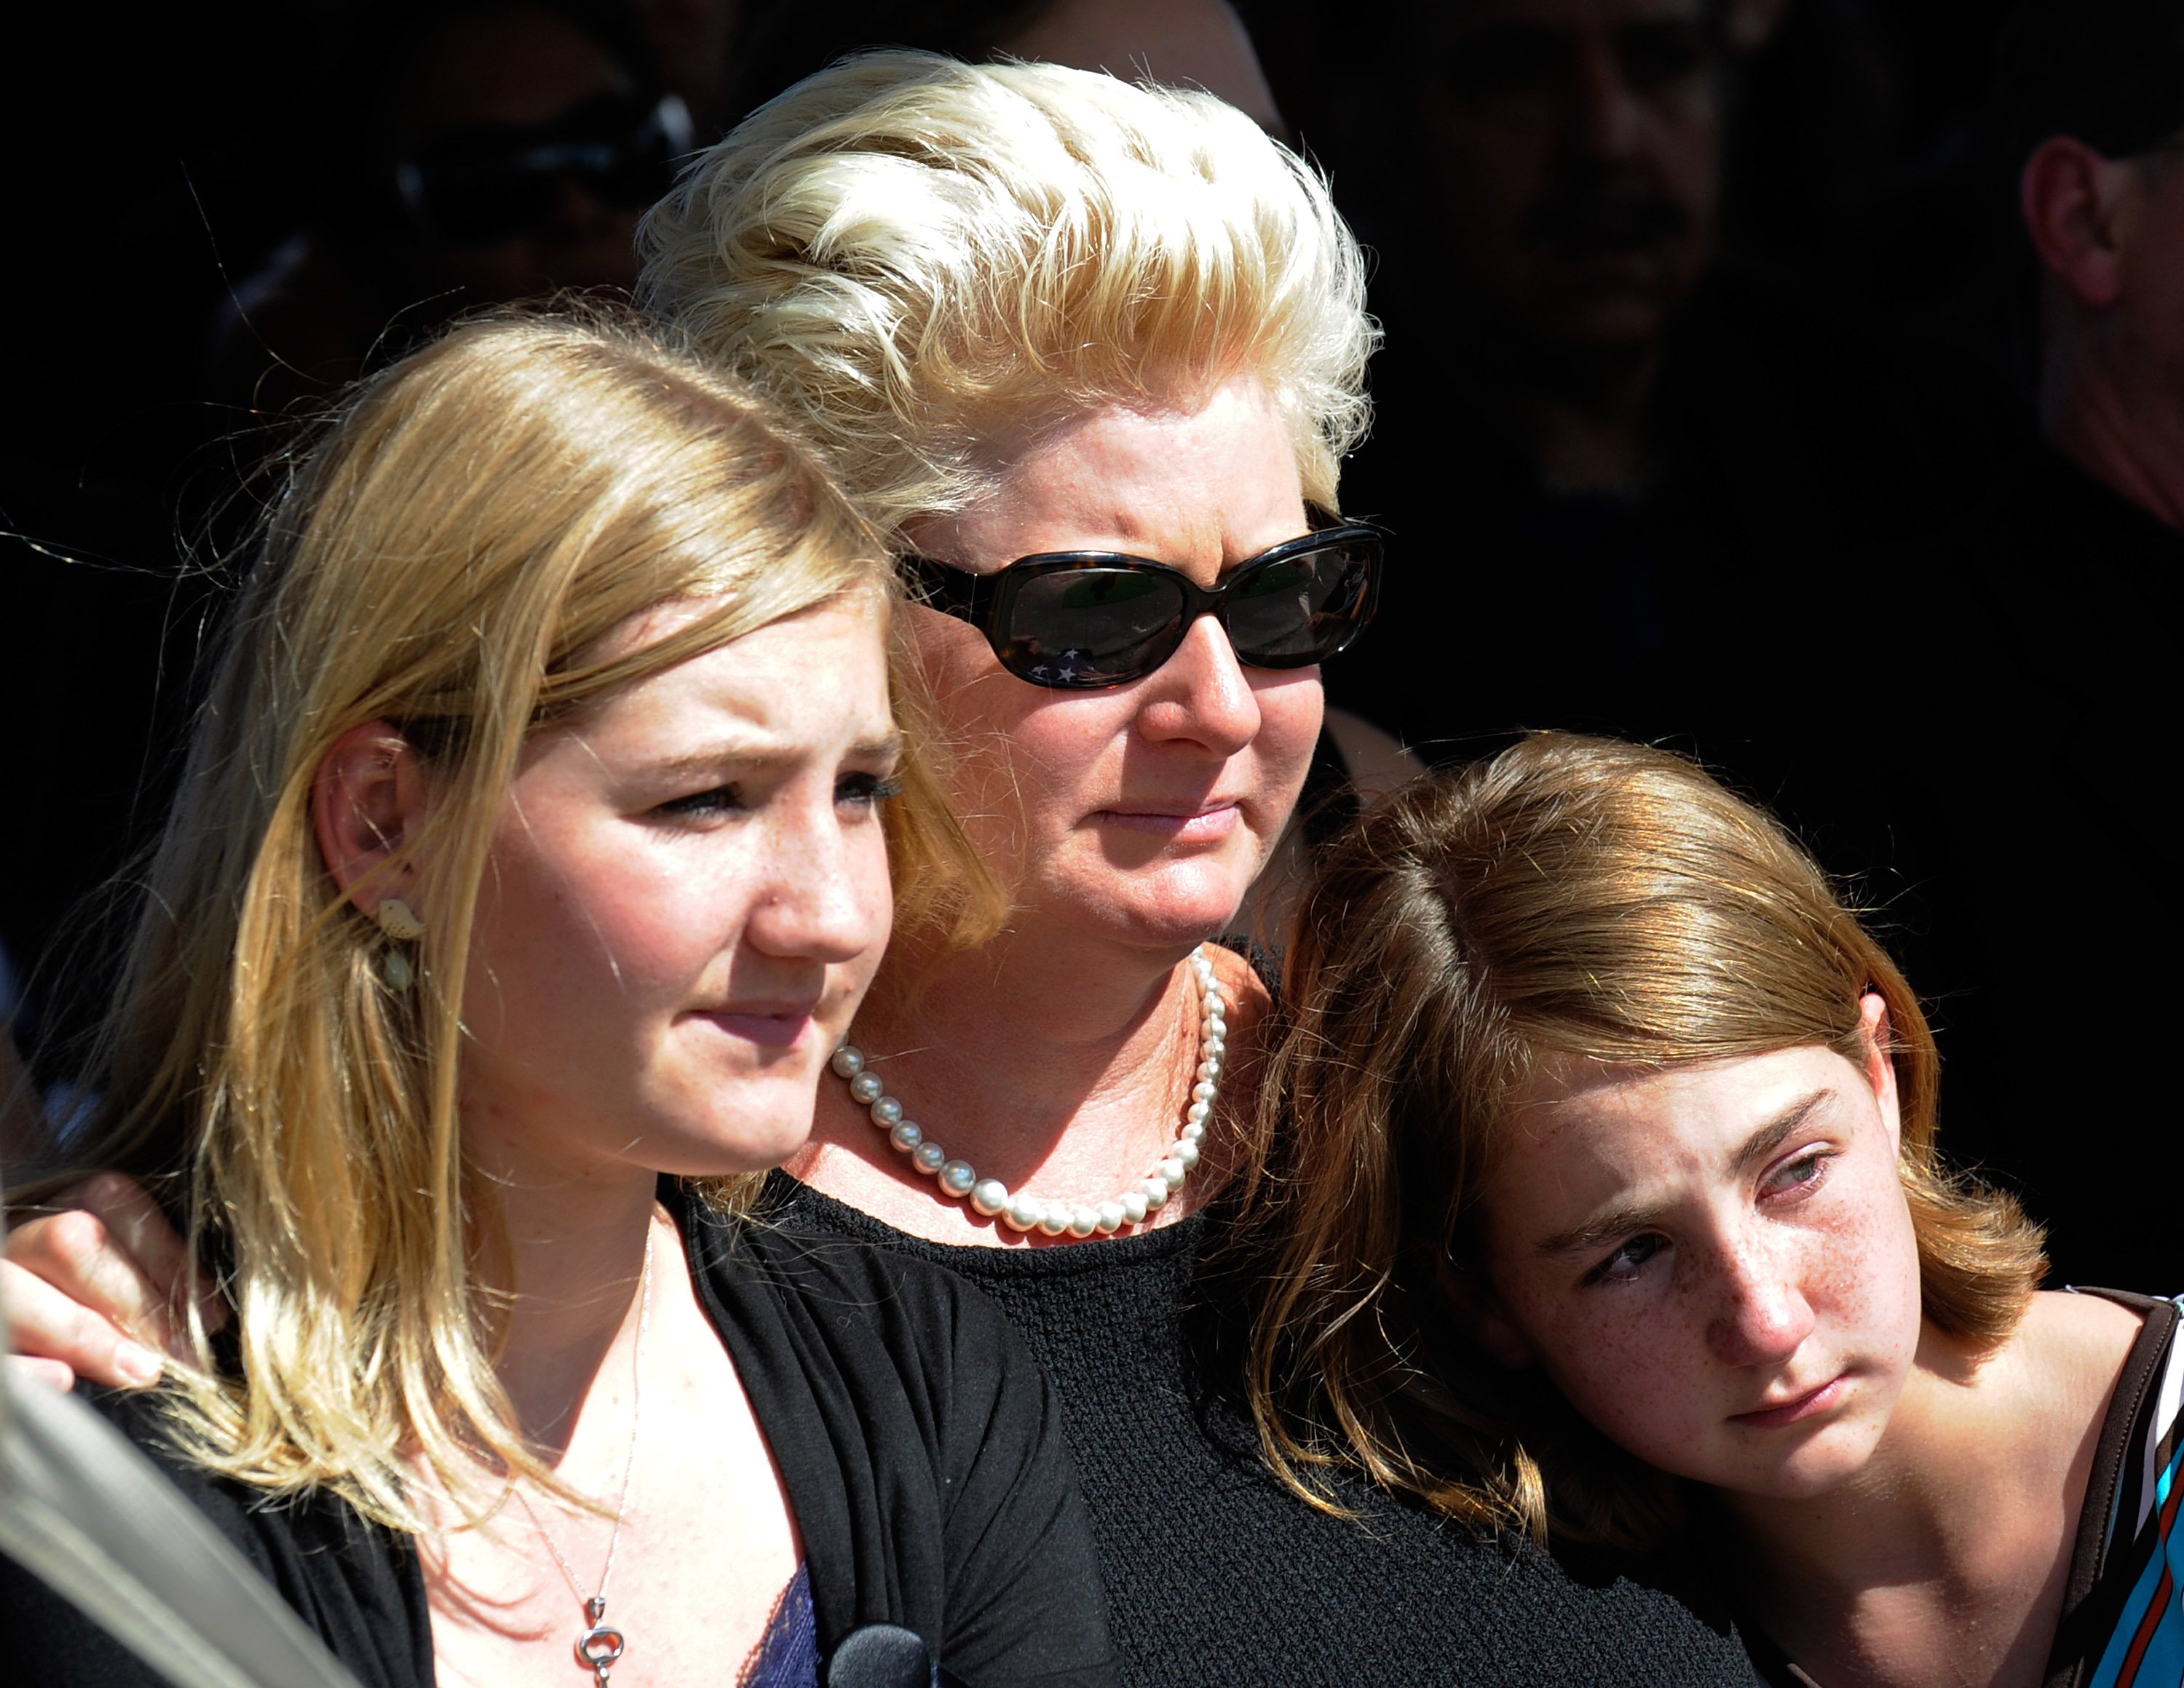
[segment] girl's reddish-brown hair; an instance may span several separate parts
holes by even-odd
[[[1469,1522],[1630,1549],[1660,1541],[1680,1513],[1675,1484],[1607,1444],[1533,1374],[1508,1373],[1473,1350],[1454,1306],[1469,1268],[1473,1213],[1511,1102],[1546,1060],[1654,1067],[1817,1044],[1861,1061],[1860,997],[1876,991],[1886,1003],[1903,1117],[1901,1173],[1917,1236],[1925,1316],[1939,1329],[1984,1346],[2008,1334],[2045,1272],[2041,1234],[2011,1199],[1946,1171],[1935,1150],[1938,1055],[1919,1003],[1890,957],[1786,828],[1675,754],[1620,743],[1544,733],[1461,773],[1423,777],[1360,822],[1334,850],[1307,897],[1285,977],[1286,1017],[1266,1070],[1239,1243],[1253,1303],[1246,1384],[1267,1452],[1279,1473],[1310,1499],[1334,1507],[1327,1473],[1346,1464]]]

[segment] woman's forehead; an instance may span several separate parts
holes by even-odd
[[[1288,418],[1256,382],[1237,381],[1221,387],[1194,409],[1147,409],[1116,404],[1080,415],[1040,435],[1000,465],[990,496],[948,524],[957,556],[976,566],[997,566],[1021,555],[1052,549],[1115,549],[1177,563],[1231,560],[1299,532],[1304,515],[1301,481]]]

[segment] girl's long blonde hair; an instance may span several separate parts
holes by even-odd
[[[122,1168],[149,1181],[233,1305],[231,1336],[195,1331],[198,1363],[170,1374],[176,1434],[203,1465],[279,1494],[326,1488],[393,1528],[421,1529],[413,1463],[447,1494],[465,1495],[479,1465],[537,1474],[490,1366],[499,1322],[477,1271],[496,1214],[463,1159],[455,1098],[466,953],[494,818],[531,730],[589,701],[799,610],[861,593],[882,610],[894,591],[889,559],[807,446],[744,387],[601,313],[500,316],[465,325],[364,385],[288,473],[251,565],[156,855],[97,1076],[103,1108],[75,1150],[82,1166]],[[427,825],[402,848],[431,916],[408,992],[383,982],[384,937],[326,871],[310,820],[314,774],[338,738],[374,719],[394,723],[425,757],[435,796]],[[913,744],[889,836],[904,924],[950,930],[978,904],[978,875]],[[600,656],[607,634],[661,602],[707,599],[716,606],[669,638],[621,655]],[[727,1180],[708,1193],[733,1206],[751,1181]]]
[[[1901,1174],[1916,1234],[1925,1316],[1941,1329],[1983,1346],[2013,1329],[2044,1271],[2040,1233],[2012,1200],[1947,1171],[1935,1147],[1939,1056],[1919,1001],[1892,961],[1787,831],[1682,757],[1625,744],[1546,733],[1458,775],[1424,777],[1362,821],[1333,851],[1308,894],[1285,974],[1286,1024],[1267,1067],[1237,1269],[1251,1307],[1246,1384],[1268,1457],[1301,1494],[1334,1508],[1327,1473],[1345,1465],[1471,1524],[1631,1550],[1662,1542],[1680,1520],[1679,1485],[1608,1444],[1534,1374],[1507,1372],[1473,1345],[1451,1297],[1478,1271],[1473,1223],[1513,1100],[1546,1059],[1647,1068],[1819,1044],[1863,1066],[1860,997],[1875,991],[1886,1002],[1902,1110]]]

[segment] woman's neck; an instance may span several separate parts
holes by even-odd
[[[1200,1057],[1199,996],[1184,953],[1081,942],[1061,964],[1050,941],[1014,932],[975,951],[918,970],[916,961],[880,980],[852,1035],[883,1084],[934,1141],[1012,1190],[1078,1203],[1096,1202],[1138,1185],[1180,1130]],[[943,1195],[894,1150],[839,1078],[822,1077],[814,1142],[788,1167],[800,1180],[913,1234],[944,1242],[989,1245],[1022,1243],[1023,1235]],[[1209,950],[1230,1009],[1228,1069],[1240,1054],[1238,1040],[1266,995],[1236,958]],[[1208,1185],[1215,1151],[1206,1164],[1149,1224],[1180,1217]],[[1220,1118],[1244,1099],[1226,1071],[1209,1142],[1218,1139]]]
[[[1983,1357],[1928,1326],[1903,1393],[1873,1455],[1854,1476],[1825,1494],[1790,1501],[1721,1496],[1743,1539],[1736,1557],[1742,1597],[1763,1628],[1824,1688],[1959,1680],[1997,1685],[2042,1680],[2108,1396],[2135,1333],[2136,1318],[2111,1303],[2053,1308],[2076,1297],[2036,1296],[2033,1312],[1999,1349]]]

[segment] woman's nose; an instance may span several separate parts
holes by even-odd
[[[1776,1365],[1790,1359],[1813,1330],[1816,1322],[1794,1262],[1753,1239],[1724,1251],[1718,1288],[1720,1299],[1708,1329],[1709,1344],[1717,1357],[1726,1363],[1741,1366]]]
[[[1142,731],[1156,740],[1193,740],[1223,758],[1245,748],[1257,734],[1262,721],[1256,697],[1223,627],[1213,616],[1201,616],[1191,626],[1178,650],[1145,684],[1148,689],[1141,719]]]

